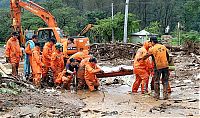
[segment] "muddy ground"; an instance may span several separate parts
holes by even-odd
[[[134,76],[132,75],[120,77],[115,77],[105,78],[101,79],[101,86],[99,87],[99,91],[93,92],[88,92],[88,90],[79,90],[77,94],[72,93],[66,90],[56,90],[55,88],[37,89],[32,89],[25,87],[17,87],[20,89],[21,93],[15,95],[11,94],[0,94],[0,117],[4,118],[9,117],[23,118],[46,117],[113,117],[200,117],[200,107],[199,103],[200,93],[199,85],[200,81],[200,66],[196,59],[192,55],[187,55],[183,52],[171,53],[173,54],[176,70],[177,71],[171,72],[170,79],[172,90],[169,100],[156,100],[152,97],[153,93],[150,92],[149,94],[141,95],[140,91],[136,94],[131,94],[131,87],[134,80]],[[99,62],[100,65],[113,66],[124,64],[127,65],[131,65],[131,60],[117,59],[107,61],[103,61]]]

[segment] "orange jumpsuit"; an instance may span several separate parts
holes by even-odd
[[[41,62],[40,51],[40,47],[37,46],[33,48],[32,55],[32,60],[33,74],[33,80],[34,84],[38,86],[39,84],[40,86],[40,83],[42,75],[42,69],[43,63]]]
[[[133,70],[136,77],[136,79],[134,83],[133,82],[132,91],[134,93],[136,93],[141,83],[141,89],[142,93],[143,93],[147,92],[148,86],[147,86],[148,84],[149,74],[147,69],[146,68],[148,61],[148,59],[144,60],[137,61],[139,60],[137,59],[144,57],[147,53],[147,51],[149,47],[148,42],[144,42],[144,43],[143,47],[139,48],[135,56],[134,63],[134,70]]]
[[[63,72],[58,73],[58,75],[55,81],[56,85],[61,85],[62,82],[65,86],[65,88],[66,86],[68,90],[69,88],[71,83],[72,77],[73,76],[67,76],[66,78],[66,70],[61,71]]]
[[[69,57],[67,53],[68,45],[68,41],[63,41],[61,42],[63,46],[63,54],[64,58],[68,59]]]
[[[45,44],[43,48],[42,59],[42,61],[44,65],[43,72],[42,71],[43,77],[45,77],[48,71],[51,66],[51,61],[52,49],[53,45],[49,42],[45,43]]]
[[[67,63],[71,63],[70,62],[69,60],[72,58],[76,59],[76,60],[80,61],[87,57],[88,57],[88,51],[86,50],[81,51],[83,52],[78,52],[74,54],[71,56],[70,57],[67,62]]]
[[[12,75],[15,76],[18,74],[18,70],[20,59],[22,56],[22,52],[20,48],[19,42],[17,38],[12,37],[7,41],[6,46],[6,48],[5,53],[6,57],[10,59],[10,62],[12,66]]]
[[[85,75],[85,66],[88,62],[89,64],[89,61],[90,57],[83,59],[79,65],[79,68],[77,73],[77,77],[79,81],[78,86],[78,88],[82,88],[85,84],[84,73]]]
[[[93,90],[97,89],[100,84],[99,85],[99,81],[96,76],[96,73],[100,72],[102,70],[95,64],[93,64],[89,62],[85,64],[85,73],[84,77],[87,85],[88,85],[90,91],[95,91]]]
[[[152,55],[154,59],[155,66],[154,69],[155,67],[154,76],[154,81],[155,79],[154,85],[155,97],[158,98],[159,98],[160,94],[160,78],[162,74],[163,93],[164,99],[167,99],[168,97],[168,88],[169,82],[168,84],[169,74],[168,64],[167,55],[167,48],[163,45],[159,44],[155,44],[150,50],[149,48],[148,55]]]
[[[54,52],[53,53],[51,57],[51,68],[53,72],[53,73],[54,83],[56,79],[58,75],[58,74],[64,70],[64,63],[63,56],[62,52],[61,52],[57,50]]]

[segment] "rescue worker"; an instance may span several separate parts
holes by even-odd
[[[81,60],[82,60],[87,57],[88,57],[89,52],[87,51],[89,50],[84,50],[80,52],[78,52],[76,53],[71,56],[70,57],[67,62],[68,63],[70,63],[69,59],[70,60],[72,58],[76,59],[77,61],[81,62]]]
[[[154,60],[154,67],[155,65],[154,69],[155,83],[154,82],[155,96],[153,96],[157,99],[159,99],[160,95],[160,78],[162,74],[163,93],[163,97],[164,99],[168,99],[168,93],[167,91],[168,87],[169,71],[168,67],[169,65],[168,66],[169,59],[169,55],[167,51],[167,48],[163,45],[158,43],[157,37],[150,37],[150,40],[153,46],[153,47],[149,49],[148,53],[142,58],[138,59],[138,61],[142,61],[146,59],[150,56],[153,56]]]
[[[45,78],[46,78],[46,76],[48,72],[49,68],[50,70],[51,64],[51,56],[53,52],[53,49],[52,49],[54,45],[56,42],[56,41],[53,37],[52,39],[45,43],[45,44],[43,48],[42,59],[42,63],[46,66],[43,68],[42,77]]]
[[[67,53],[68,47],[69,45],[73,45],[74,43],[74,38],[69,37],[67,41],[61,42],[63,44],[63,48],[64,60],[64,64],[66,64],[68,59],[69,59],[69,55]]]
[[[62,88],[70,89],[70,85],[74,86],[72,87],[77,87],[74,85],[75,81],[77,82],[77,80],[74,79],[76,76],[79,66],[79,62],[76,60],[72,58],[70,59],[70,63],[66,65],[66,69],[63,70],[63,72],[61,72],[58,76],[56,80],[56,83],[60,84],[61,82],[62,84]],[[60,75],[61,74],[63,75]]]
[[[6,57],[6,61],[7,63],[11,63],[12,69],[12,76],[16,76],[18,75],[18,71],[20,59],[22,59],[22,52],[20,48],[20,45],[18,40],[18,36],[19,36],[17,32],[13,32],[12,35],[12,36],[8,41],[7,40],[5,53]]]
[[[24,66],[24,74],[26,78],[29,77],[30,73],[30,70],[32,70],[32,61],[31,63],[32,57],[32,50],[35,46],[35,43],[38,42],[38,36],[34,34],[32,37],[32,39],[27,41],[25,45],[25,51]]]
[[[44,65],[41,60],[40,51],[40,45],[39,43],[35,43],[35,46],[32,51],[32,61],[33,75],[33,83],[38,87],[42,86],[41,85],[42,72],[42,68]]]
[[[97,90],[98,90],[99,84],[100,86],[98,78],[96,77],[96,73],[100,72],[104,72],[100,69],[100,67],[96,65],[97,61],[96,58],[92,57],[93,58],[90,58],[88,63],[86,63],[85,68],[85,73],[84,77],[87,85],[88,85],[89,89],[91,92]]]
[[[88,63],[90,58],[93,56],[88,55],[88,57],[84,59],[80,62],[79,67],[77,74],[78,82],[78,89],[80,89],[84,88],[86,84],[84,76],[85,72],[85,67],[86,63]]]
[[[154,76],[154,72],[151,73],[152,77],[151,86],[151,90],[154,90],[154,83],[155,77]],[[169,61],[169,66],[174,66],[174,64],[172,58],[170,58]],[[171,88],[169,80],[168,81],[168,88],[167,92],[170,93],[171,93]],[[170,75],[170,70],[169,72],[169,77]],[[154,68],[154,65],[153,66]],[[162,79],[161,78],[161,80],[162,80]]]
[[[62,49],[62,44],[60,43],[56,43],[55,46],[56,49],[55,52],[52,53],[51,60],[51,68],[53,72],[53,76],[54,84],[56,79],[58,75],[58,74],[64,70],[64,63]]]
[[[138,59],[144,57],[147,53],[147,52],[150,47],[151,46],[149,41],[145,41],[147,42],[144,42],[143,47],[139,48],[135,56],[134,61],[134,66],[133,64],[134,68],[133,73],[135,74],[136,78],[135,82],[133,83],[132,90],[133,93],[137,93],[138,89],[141,83],[141,93],[143,94],[147,92],[148,92],[148,88],[149,72],[147,66],[149,59],[138,61]]]

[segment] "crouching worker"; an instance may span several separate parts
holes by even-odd
[[[65,89],[69,90],[70,88],[71,83],[73,78],[74,75],[75,77],[75,73],[72,71],[64,69],[63,71],[59,73],[55,81],[56,87],[57,85],[57,89],[58,88],[62,87],[60,88]]]
[[[39,43],[35,43],[35,47],[33,48],[32,55],[32,61],[33,75],[33,83],[38,87],[42,86],[41,85],[42,72],[42,68],[44,65],[41,60],[40,51],[40,45]]]
[[[86,63],[85,68],[85,73],[84,77],[87,85],[88,85],[89,89],[91,92],[97,90],[98,90],[99,84],[100,86],[99,81],[96,76],[96,73],[100,72],[104,72],[96,65],[97,61],[96,58],[92,58],[94,57],[90,58],[88,63]]]
[[[88,58],[83,59],[80,63],[79,66],[78,73],[77,71],[78,85],[78,89],[82,89],[86,87],[86,84],[84,76],[85,74],[85,67],[86,63],[88,63],[90,58],[93,56],[88,55]]]
[[[69,89],[72,82],[75,83],[73,82],[77,80],[73,80],[73,77],[77,76],[76,75],[76,71],[77,73],[79,62],[72,58],[70,60],[70,63],[66,65],[66,69],[65,69],[60,73],[58,75],[57,80],[56,78],[55,82],[57,86],[61,85],[62,88]]]

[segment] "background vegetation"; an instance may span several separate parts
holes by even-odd
[[[94,38],[102,41],[111,41],[111,30],[113,27],[115,34],[115,39],[121,41],[123,36],[124,12],[125,0],[67,0],[33,0],[38,4],[42,6],[49,11],[56,17],[59,26],[62,30],[70,35],[76,35],[89,23],[94,24],[94,28],[91,32],[87,34],[93,41]],[[145,29],[151,33],[155,33],[160,35],[164,34],[165,29],[169,24],[170,28],[170,32],[177,32],[177,25],[178,21],[181,25],[181,28],[180,28],[183,40],[191,39],[197,41],[199,40],[200,24],[200,0],[134,0],[130,0],[129,9],[128,32],[129,35],[134,32],[141,31],[139,30]],[[11,24],[9,12],[9,0],[0,0],[0,40],[3,41],[9,36],[10,32],[10,26]],[[46,25],[41,19],[25,10],[23,10],[23,14],[22,21],[23,29],[30,29],[37,30],[37,28],[42,27]],[[111,5],[112,1],[114,4],[114,19],[112,23],[111,16]],[[174,37],[176,37],[176,33],[174,33]]]

